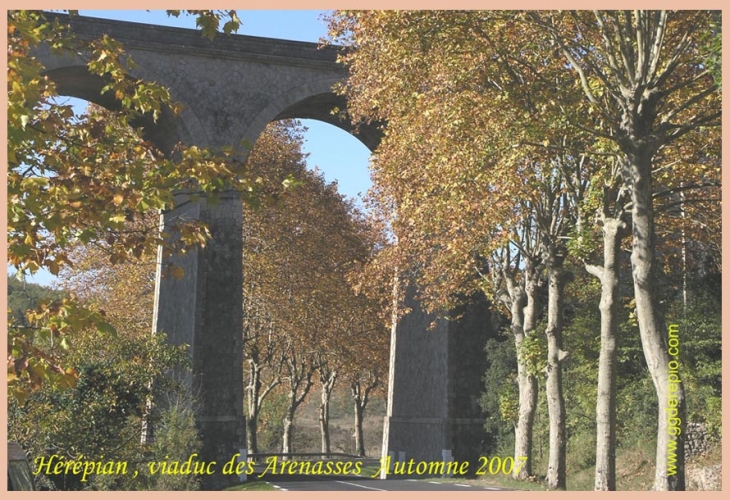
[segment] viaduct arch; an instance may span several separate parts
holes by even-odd
[[[69,21],[78,37],[93,38],[106,34],[121,42],[136,63],[132,76],[168,86],[173,99],[183,105],[183,111],[176,116],[166,112],[156,123],[143,123],[148,137],[166,152],[179,142],[212,148],[253,142],[270,121],[288,118],[311,118],[335,125],[353,134],[372,151],[378,146],[383,133],[375,126],[362,126],[356,131],[347,119],[330,112],[334,108],[346,110],[346,101],[332,91],[332,85],[345,79],[348,72],[336,62],[336,47],[319,48],[317,44],[219,33],[212,41],[201,36],[200,31],[92,18],[54,15]],[[217,461],[218,469],[245,445],[242,370],[242,208],[240,198],[231,192],[213,207],[203,203],[187,203],[162,217],[161,224],[182,216],[206,221],[213,237],[206,248],[172,259],[185,271],[183,279],[164,278],[158,273],[153,324],[156,331],[165,331],[173,343],[190,345],[193,363],[191,384],[201,407],[196,418],[203,444],[199,454],[203,461]],[[442,460],[442,450],[451,449],[455,458],[477,462],[484,419],[477,403],[484,366],[482,351],[490,320],[482,307],[468,313],[460,323],[440,322],[434,334],[422,334],[432,319],[412,304],[413,311],[392,333],[388,404],[382,452],[423,460]],[[56,83],[59,94],[82,98],[113,109],[113,100],[100,95],[102,80],[87,73],[82,57],[58,57],[42,46],[36,55]],[[207,477],[205,486],[216,489],[238,479],[234,475]]]

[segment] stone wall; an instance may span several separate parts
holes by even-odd
[[[712,439],[705,425],[701,423],[688,422],[686,427],[685,456],[688,458],[704,454],[708,452],[712,445]]]

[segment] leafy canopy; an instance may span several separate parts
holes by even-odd
[[[144,136],[147,131],[137,125],[143,121],[154,124],[165,110],[176,114],[179,110],[165,87],[132,77],[134,62],[119,43],[106,35],[93,40],[80,40],[57,17],[50,21],[40,11],[9,11],[8,20],[8,262],[21,274],[34,273],[43,267],[55,275],[74,264],[69,250],[80,244],[104,247],[111,265],[156,254],[159,245],[168,253],[183,252],[206,243],[210,235],[203,223],[183,220],[173,228],[179,237],[173,241],[154,224],[142,224],[150,219],[149,214],[169,211],[175,207],[175,192],[212,198],[217,192],[234,189],[246,193],[245,199],[252,199],[253,185],[234,159],[233,150],[210,151],[193,146],[178,145],[173,151],[161,151]],[[15,395],[22,398],[44,381],[62,385],[73,385],[77,371],[62,366],[37,343],[52,343],[71,333],[96,325],[100,331],[112,330],[101,313],[88,310],[70,298],[41,305],[37,311],[27,313],[31,326],[9,322],[9,383]],[[106,81],[101,94],[114,97],[113,111],[94,107],[78,116],[71,106],[60,101],[56,86],[32,52],[43,45],[56,55],[82,56],[90,73]],[[192,11],[205,36],[212,36],[224,17],[228,18],[222,29],[227,33],[235,31],[240,23],[234,12],[205,11]]]

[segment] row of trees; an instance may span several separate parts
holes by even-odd
[[[550,488],[566,488],[566,414],[563,388],[565,287],[575,272],[566,272],[566,260],[578,262],[601,283],[601,352],[598,369],[596,489],[615,489],[616,344],[618,296],[622,281],[619,264],[623,242],[630,236],[631,270],[638,330],[658,401],[655,489],[684,489],[684,432],[677,437],[676,475],[667,470],[669,377],[666,330],[656,286],[658,267],[675,259],[686,274],[692,263],[688,248],[718,248],[720,164],[719,14],[704,12],[627,11],[623,12],[341,12],[330,19],[332,39],[356,48],[341,55],[352,76],[342,88],[354,120],[387,122],[386,134],[373,162],[379,215],[390,224],[399,244],[380,256],[400,272],[414,275],[429,310],[448,310],[476,290],[483,290],[502,305],[510,318],[518,365],[519,415],[515,430],[515,456],[532,456],[532,431],[537,399],[537,378],[524,353],[536,331],[542,281],[547,284],[545,385],[550,424],[550,453],[546,477]],[[679,382],[672,391],[683,426],[686,413],[683,385]],[[519,478],[530,476],[529,459]]]
[[[261,177],[268,202],[258,209],[247,209],[244,218],[244,347],[247,418],[247,446],[252,453],[258,452],[257,433],[258,418],[265,398],[278,388],[288,394],[284,422],[282,452],[292,452],[292,425],[295,413],[314,387],[320,386],[320,419],[322,453],[330,453],[329,412],[331,396],[337,382],[344,381],[350,388],[354,405],[357,454],[364,455],[363,414],[372,392],[382,386],[387,368],[388,334],[378,315],[378,303],[354,292],[351,282],[362,265],[371,258],[380,237],[353,204],[338,193],[336,183],[327,184],[319,173],[306,170],[302,146],[301,128],[281,122],[270,125],[257,141],[248,161],[252,173]],[[289,177],[298,179],[296,189],[281,193],[282,181]]]
[[[721,303],[719,277],[713,267],[698,266],[689,273],[687,307],[683,307],[682,289],[677,286],[683,279],[678,269],[665,268],[660,276],[661,306],[669,324],[679,325],[681,377],[687,391],[687,422],[691,441],[720,437],[721,354]],[[570,354],[563,362],[567,447],[566,457],[567,487],[573,490],[593,489],[595,485],[598,370],[601,346],[601,311],[595,306],[600,302],[601,284],[593,276],[582,271],[579,263],[567,262],[566,267],[575,274],[565,291],[564,350]],[[624,283],[619,294],[618,323],[616,343],[616,420],[615,427],[616,489],[649,489],[653,481],[653,457],[656,452],[655,436],[649,431],[658,412],[658,404],[639,338],[630,283]],[[506,327],[502,334],[489,341],[486,352],[488,361],[482,405],[487,415],[487,427],[490,437],[487,450],[492,455],[509,456],[514,450],[514,430],[519,418],[517,374],[517,358],[512,333]],[[546,359],[545,315],[543,310],[537,321],[536,333],[522,344],[520,354],[526,357],[528,370],[537,377],[537,398],[533,428],[533,473],[543,473],[548,461],[549,423],[544,378]],[[698,447],[689,447],[687,471],[699,462],[714,463],[717,456],[711,447],[709,456],[697,457]],[[622,252],[621,273],[630,273],[630,263],[626,252]],[[545,283],[540,283],[539,295],[546,294]],[[697,488],[688,478],[687,489]]]
[[[263,401],[265,390],[257,394],[264,371],[291,391],[284,441],[289,444],[294,413],[312,387],[315,373],[323,387],[323,448],[327,448],[328,402],[336,379],[346,380],[352,391],[362,449],[362,415],[372,391],[381,385],[387,340],[375,315],[376,307],[354,294],[346,277],[367,259],[377,239],[357,211],[318,175],[304,170],[299,129],[276,126],[265,134],[246,168],[236,161],[231,150],[209,151],[178,145],[174,151],[161,151],[146,139],[139,123],[152,124],[163,111],[178,112],[166,88],[129,77],[133,62],[118,43],[108,37],[81,41],[56,19],[48,22],[42,12],[9,11],[8,89],[9,164],[8,183],[8,261],[22,275],[43,268],[60,277],[66,292],[26,300],[27,311],[14,310],[9,316],[8,386],[13,397],[9,433],[36,457],[52,451],[68,458],[105,455],[132,464],[174,455],[186,458],[197,449],[193,420],[194,400],[167,375],[185,365],[185,352],[167,345],[162,334],[150,333],[156,255],[160,245],[167,254],[203,247],[209,238],[206,226],[198,221],[182,221],[172,230],[181,237],[173,239],[159,232],[159,213],[174,208],[174,193],[192,190],[211,199],[222,190],[236,189],[245,193],[246,215],[253,222],[246,235],[245,347],[250,353],[249,401]],[[55,87],[31,52],[43,42],[55,53],[85,57],[89,71],[108,82],[99,98],[114,109],[91,106],[83,115],[59,100]],[[237,30],[239,22],[235,12],[193,11],[204,37]],[[162,391],[170,404],[157,421],[156,445],[140,445],[139,432],[142,421],[149,418],[149,399]],[[191,484],[168,484],[159,476],[135,483],[121,477],[106,485],[100,477],[93,487],[125,488],[186,487]],[[300,176],[300,186],[291,193],[282,190],[292,173]],[[269,364],[264,358],[271,350],[279,364]],[[64,483],[55,486],[73,488],[87,485]]]
[[[320,173],[307,170],[302,148],[302,127],[293,122],[272,123],[260,136],[247,160],[246,171],[257,180],[257,203],[244,209],[247,223],[244,238],[244,313],[243,336],[248,448],[257,453],[257,426],[262,407],[273,390],[287,394],[282,431],[284,452],[291,452],[293,424],[296,411],[318,385],[321,392],[320,418],[323,453],[330,453],[329,422],[330,399],[337,381],[348,384],[354,409],[357,453],[365,455],[362,420],[372,392],[381,389],[386,369],[389,338],[374,302],[355,293],[350,281],[371,254],[377,234],[353,205],[337,192],[337,184],[327,184]],[[61,365],[75,368],[78,381],[73,389],[45,383],[29,393],[29,398],[11,406],[11,435],[36,457],[52,452],[70,458],[107,456],[136,465],[166,456],[184,459],[197,450],[194,423],[195,402],[187,388],[176,384],[170,370],[186,369],[187,350],[166,345],[164,334],[151,334],[156,264],[154,256],[111,264],[107,245],[77,245],[67,253],[75,265],[62,269],[57,285],[64,291],[42,294],[38,287],[26,284],[13,294],[13,323],[31,330],[41,326],[37,318],[24,312],[72,297],[83,310],[97,311],[109,327],[99,331],[91,325],[61,343],[35,343]],[[123,477],[106,485],[103,478],[94,479],[94,488],[188,488],[196,485],[194,481],[169,481],[154,476],[135,482]],[[128,230],[155,225],[158,216],[150,211],[142,220],[128,222]],[[73,489],[85,486],[72,477],[54,478],[57,488]],[[152,424],[155,439],[140,444],[141,428]],[[161,398],[167,403],[157,411],[151,411],[150,402]],[[91,105],[89,113],[102,116],[107,112]]]
[[[655,489],[683,489],[683,433],[678,440],[677,474],[669,475],[667,457],[668,356],[656,280],[661,266],[680,266],[684,278],[694,267],[692,251],[719,250],[719,14],[706,12],[564,12],[339,12],[332,19],[332,36],[359,49],[342,56],[352,73],[344,89],[354,118],[389,123],[374,163],[376,213],[397,237],[398,244],[383,251],[376,265],[391,280],[393,268],[416,279],[429,309],[450,309],[475,290],[487,291],[510,317],[518,370],[519,400],[515,453],[530,456],[539,377],[529,361],[540,315],[545,313],[546,393],[550,415],[549,486],[565,488],[566,418],[562,374],[567,353],[563,342],[565,285],[583,268],[601,282],[601,354],[598,373],[596,489],[615,488],[616,295],[621,286],[620,251],[629,240],[637,327],[659,405]],[[249,190],[256,183],[227,156],[185,147],[172,154],[158,151],[129,125],[172,105],[165,89],[128,78],[128,59],[114,40],[79,41],[37,12],[9,12],[8,108],[9,140],[9,263],[31,272],[43,266],[56,274],[72,269],[92,273],[81,264],[94,252],[73,253],[79,243],[89,245],[115,274],[126,261],[134,270],[162,244],[172,253],[204,244],[208,233],[200,223],[180,228],[182,246],[171,247],[149,212],[171,209],[174,192],[191,187],[207,192],[233,187]],[[278,212],[265,208],[247,234],[246,270],[252,278],[245,294],[246,347],[257,352],[248,357],[274,361],[249,364],[248,394],[263,394],[276,377],[290,392],[288,422],[318,377],[323,390],[322,421],[326,430],[328,389],[338,377],[347,377],[359,406],[364,406],[378,353],[368,354],[380,309],[351,294],[344,279],[380,241],[356,217],[345,224],[344,214],[353,212],[316,176],[304,174],[300,191],[330,208],[325,214],[295,191],[284,197],[271,187],[269,197],[291,210]],[[65,354],[69,335],[114,335],[114,324],[148,329],[147,318],[116,320],[114,310],[69,299],[46,302],[22,321],[10,320],[9,387],[22,406],[33,390],[70,388],[82,379],[82,362]],[[111,113],[95,110],[80,120],[70,107],[56,103],[55,89],[29,51],[43,40],[55,50],[87,54],[89,71],[105,78],[119,106]],[[212,35],[224,14],[209,11],[198,11],[205,32]],[[104,350],[92,345],[83,356],[115,359],[111,340]],[[99,277],[88,282],[90,298],[113,292],[125,279],[109,281],[109,289],[92,291]],[[175,358],[152,347],[137,359],[142,367],[151,359]],[[683,387],[674,392],[683,424],[686,420]],[[325,235],[314,222],[319,216],[337,231]],[[226,31],[236,28],[235,14],[227,13]],[[292,146],[297,133],[279,132]],[[374,361],[370,366],[354,366],[359,359]],[[297,216],[298,208],[306,208],[309,219]],[[338,345],[344,331],[349,341]]]

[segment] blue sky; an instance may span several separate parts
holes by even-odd
[[[349,197],[359,198],[359,194],[365,194],[370,185],[370,179],[368,170],[369,152],[359,141],[347,133],[331,125],[312,120],[301,120],[308,129],[305,138],[304,150],[309,154],[307,161],[309,168],[319,168],[329,182],[337,181],[340,192]],[[322,18],[326,11],[303,10],[237,10],[242,25],[238,34],[312,42],[317,42],[326,36],[326,24]],[[163,11],[113,10],[81,10],[80,15],[184,28],[195,28],[195,20],[193,16],[182,15],[177,18],[169,16]],[[42,270],[27,281],[43,284],[50,284],[53,276]]]

